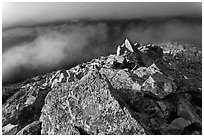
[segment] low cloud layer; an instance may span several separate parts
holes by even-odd
[[[85,2],[87,3],[79,2],[69,2],[65,3],[59,2],[52,2],[48,3],[38,2],[30,3],[22,2],[20,3],[3,3],[2,6],[3,11],[2,12],[2,22],[3,28],[6,28],[14,26],[34,25],[36,24],[59,21],[63,21],[72,19],[76,20],[83,19],[91,19],[95,20],[102,19],[128,19],[148,17],[159,17],[180,16],[187,15],[200,16],[201,18],[202,10],[202,2]]]
[[[133,42],[146,43],[150,43],[166,41],[177,41],[187,43],[192,43],[199,47],[202,45],[202,31],[201,22],[199,21],[194,22],[181,19],[169,19],[169,20],[150,22],[139,22],[134,20],[130,20],[124,24],[124,23],[107,21],[90,23],[85,23],[81,22],[77,23],[56,25],[14,28],[3,31],[3,59],[2,64],[3,84],[19,82],[28,78],[58,69],[66,68],[67,69],[78,64],[103,55],[107,55],[115,52],[117,46],[123,43],[124,39],[128,38]]]

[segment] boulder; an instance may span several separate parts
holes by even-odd
[[[179,116],[191,122],[191,123],[195,123],[200,127],[202,126],[202,122],[201,119],[196,112],[195,109],[194,109],[189,101],[190,100],[181,96],[180,97],[179,95],[178,100],[177,112]]]
[[[72,85],[67,83],[54,89],[47,95],[40,119],[42,123],[42,128],[41,133],[50,135],[69,134],[90,134],[94,135],[119,134],[145,134],[145,130],[138,122],[134,117],[132,112],[124,101],[118,96],[116,92],[105,76],[101,76],[97,70],[94,70],[83,77],[79,82]]]
[[[132,47],[132,45],[128,39],[126,39],[124,44],[120,46],[117,47],[117,56],[124,55],[129,53],[133,53],[134,51]]]
[[[10,123],[6,125],[2,128],[2,135],[13,135],[17,133],[17,129],[18,125],[13,125]]]
[[[125,40],[124,44],[118,47],[117,54],[97,58],[85,63],[80,64],[67,70],[59,70],[29,79],[23,82],[16,84],[7,85],[3,87],[2,124],[2,134],[34,135],[42,134],[55,135],[63,134],[66,135],[117,135],[124,135],[134,134],[138,135],[145,134],[202,134],[202,76],[202,67],[201,52],[197,52],[194,48],[187,49],[184,47],[177,50],[173,48],[165,47],[165,52],[163,53],[161,47],[153,44],[146,45],[138,44],[132,44],[129,40]]]
[[[175,92],[176,91],[176,87],[175,83],[170,80],[169,78],[162,74],[157,72],[157,73],[154,74],[150,76],[149,77],[143,84],[141,88],[141,90],[145,92],[147,94],[151,96],[156,97],[160,99],[164,98],[166,96]]]
[[[183,129],[191,124],[191,122],[183,118],[178,118],[174,120],[171,122],[171,124],[172,126],[177,127],[177,128],[182,130]]]
[[[125,41],[125,45],[124,45],[130,52],[134,52],[134,50],[133,50],[131,42],[127,39]]]

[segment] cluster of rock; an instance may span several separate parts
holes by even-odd
[[[202,105],[201,52],[196,50],[190,50],[184,48],[178,52],[168,52],[168,46],[164,47],[155,45],[132,44],[129,40],[125,40],[125,43],[117,48],[117,54],[107,56],[98,58],[86,63],[81,64],[68,70],[61,70],[36,77],[26,82],[15,88],[15,92],[10,90],[11,95],[6,94],[7,89],[4,89],[3,99],[4,99],[2,110],[2,129],[3,134],[15,134],[19,135],[30,134],[41,134],[56,135],[60,134],[71,135],[80,135],[133,134],[202,134]]]

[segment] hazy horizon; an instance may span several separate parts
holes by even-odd
[[[186,43],[192,43],[198,47],[202,47],[202,3],[150,3],[140,3],[136,2],[132,3],[58,3],[3,3],[2,20],[3,29],[2,36],[2,78],[3,84],[14,83],[22,81],[28,78],[58,69],[66,68],[67,69],[78,64],[103,55],[116,52],[116,47],[123,43],[124,39],[128,38],[133,42],[138,42],[143,44],[167,41],[176,41]],[[77,22],[71,23],[67,20],[78,20],[83,22]],[[91,22],[85,22],[81,19],[90,19]]]

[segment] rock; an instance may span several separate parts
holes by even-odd
[[[119,56],[122,54],[121,51],[121,46],[119,46],[117,47],[117,51],[116,55]]]
[[[150,121],[152,125],[152,126],[156,126],[157,125],[157,121],[156,123],[155,119],[151,118]]]
[[[141,59],[144,65],[147,67],[154,63],[156,60],[161,60],[163,56],[163,52],[162,48],[159,47],[155,45],[150,44],[145,46],[144,45],[140,45],[138,48],[141,53]]]
[[[159,101],[157,101],[158,104],[162,110],[163,111],[167,110],[166,109],[166,106],[163,102]]]
[[[125,54],[134,52],[133,47],[132,49],[132,45],[128,39],[126,39],[124,44],[120,46],[117,47],[117,56],[124,55]]]
[[[191,134],[194,135],[201,135],[198,131],[195,131]]]
[[[9,123],[10,124],[8,124],[2,128],[2,135],[15,135],[17,132],[17,126],[19,125],[13,125]]]
[[[41,133],[50,135],[57,134],[84,134],[76,129],[80,128],[88,134],[92,134],[96,135],[101,134],[145,134],[144,130],[141,126],[134,118],[131,111],[128,107],[126,103],[119,97],[114,89],[110,84],[105,76],[100,77],[100,73],[95,70],[85,75],[76,85],[65,84],[56,88],[49,93],[46,98],[45,104],[42,110],[42,114],[40,120],[42,123],[42,128]]]
[[[168,135],[173,134],[179,134],[183,133],[184,129],[185,128],[189,126],[191,124],[190,121],[186,120],[182,118],[177,118],[170,123],[172,124],[165,124],[160,126],[161,131],[160,129],[161,134],[165,135],[168,134]]]
[[[48,73],[42,76],[37,76],[20,83],[3,86],[2,125],[2,134],[52,134],[56,135],[60,134],[71,135],[98,135],[115,134],[119,135],[128,134],[166,134],[202,134],[202,70],[201,52],[194,49],[192,45],[187,48],[184,46],[180,48],[176,46],[172,48],[170,44],[164,47],[164,45],[154,44],[145,45],[139,44],[132,44],[129,40],[125,40],[124,44],[118,47],[117,54],[97,58],[85,63],[80,64],[67,70],[59,70]]]
[[[109,55],[107,59],[105,61],[106,66],[111,67],[112,67],[115,61],[116,61],[115,56],[116,55]]]
[[[16,134],[18,135],[40,135],[41,131],[41,122],[39,121],[35,121],[33,122],[30,124],[29,124],[22,129]]]
[[[129,71],[127,71],[123,69],[124,70],[120,69],[122,70],[110,69],[103,69],[103,67],[100,71],[100,73],[105,75],[109,80],[114,89],[132,89],[132,85],[136,83],[137,82],[134,82],[131,78],[129,73],[127,72]]]
[[[201,128],[202,124],[201,120],[198,115],[199,114],[197,114],[192,106],[188,100],[189,99],[187,99],[180,97],[178,98],[178,102],[177,111],[178,115],[187,120],[191,122],[192,123],[197,123]]]
[[[23,82],[19,83],[10,85],[6,85],[4,86],[3,84],[2,89],[2,102],[3,104],[12,96],[19,91],[22,86],[23,86],[25,82]]]
[[[145,80],[151,75],[151,71],[150,73],[147,67],[141,67],[139,68],[138,69],[133,71],[133,75],[134,74],[138,77]]]
[[[9,99],[7,101],[2,107],[2,125],[4,126],[10,123],[14,124],[12,125],[17,125],[17,132],[24,127],[34,121],[39,119],[41,112],[41,108],[43,107],[44,103],[44,99],[50,90],[49,84],[47,84],[47,87],[43,87],[44,83],[43,82],[41,83],[40,81],[42,80],[42,81],[47,82],[42,79],[39,81],[34,81],[36,82],[25,84],[27,85],[22,86],[20,90]],[[41,84],[43,85],[38,85]]]
[[[140,57],[141,59],[141,63],[146,67],[147,67],[151,66],[154,62],[154,60],[150,57],[144,53],[141,53]]]
[[[118,63],[122,64],[125,59],[123,56],[116,56],[115,58]]]
[[[138,77],[146,80],[149,76],[154,74],[157,73],[157,72],[162,74],[163,73],[159,71],[161,70],[153,63],[151,66],[147,67],[141,67],[136,70],[135,70],[132,72],[138,76]]]
[[[150,76],[149,77],[143,84],[141,90],[150,95],[150,96],[157,97],[157,98],[161,99],[170,94],[175,92],[176,88],[176,86],[174,82],[173,82],[164,75],[160,73],[159,74],[158,72]]]
[[[179,129],[183,129],[189,125],[191,124],[191,122],[183,118],[178,118],[174,120],[171,122],[171,125]]]
[[[132,47],[132,45],[128,39],[126,39],[125,42],[125,46],[130,52],[134,52],[134,51]]]
[[[160,128],[160,134],[163,135],[178,135],[182,133],[184,131],[180,129],[178,129],[178,128],[168,124],[163,124],[165,125],[161,125]]]

